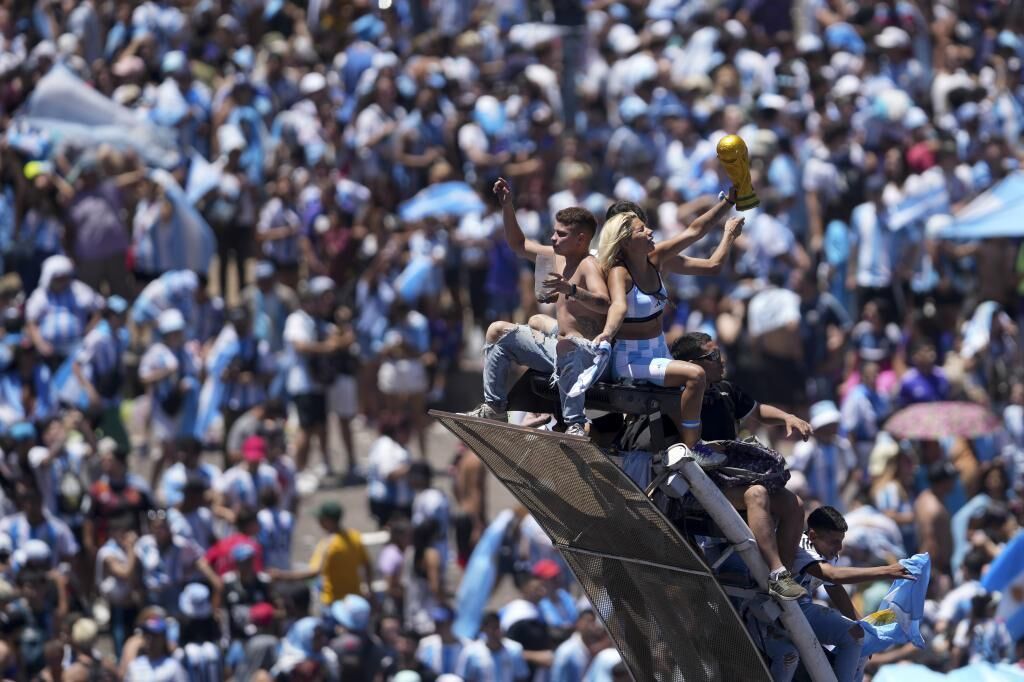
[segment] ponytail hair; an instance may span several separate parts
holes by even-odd
[[[604,223],[599,236],[598,251],[598,261],[604,273],[607,274],[620,258],[623,243],[631,236],[634,223],[639,217],[634,213],[628,212],[614,215]]]

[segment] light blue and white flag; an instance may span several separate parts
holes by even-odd
[[[976,198],[957,214],[953,222],[938,232],[937,236],[944,239],[967,240],[1024,236],[1024,222],[1015,219],[1024,207],[1024,171],[1016,171]]]
[[[399,214],[402,219],[408,221],[421,220],[428,217],[453,216],[459,217],[473,213],[482,213],[485,209],[484,204],[475,190],[467,182],[451,181],[436,184],[422,190],[410,199],[399,206]]]
[[[506,529],[516,519],[512,510],[505,510],[498,515],[485,530],[470,557],[456,597],[456,619],[452,630],[457,636],[469,639],[475,639],[479,631],[485,607],[489,599],[498,575],[498,553],[501,548]]]
[[[88,395],[73,371],[73,366],[82,344],[78,344],[73,347],[64,361],[57,369],[53,376],[52,381],[53,390],[61,402],[80,410],[86,410],[89,406]],[[110,326],[104,319],[99,324]]]
[[[216,247],[216,239],[211,228],[195,208],[172,175],[165,170],[156,169],[149,172],[149,177],[163,188],[165,195],[172,205],[177,224],[178,232],[174,241],[174,253],[163,259],[167,270],[190,270],[198,272],[205,272],[209,270]]]
[[[1024,636],[1024,531],[1019,531],[992,563],[988,571],[982,578],[982,586],[990,592],[999,591],[1001,595],[996,612],[996,617],[1005,620],[1008,632],[1015,641]]]
[[[215,420],[219,415],[226,393],[227,386],[222,378],[224,372],[240,351],[240,343],[234,327],[229,324],[224,327],[211,347],[205,365],[206,377],[199,395],[198,411],[193,435],[201,441],[206,442],[206,437]]]
[[[865,631],[863,654],[868,656],[905,643],[910,642],[919,648],[923,648],[925,643],[920,630],[920,624],[924,614],[924,605],[930,578],[931,560],[927,552],[899,561],[916,579],[899,579],[894,581],[889,591],[879,604],[879,610],[862,619],[860,623]]]
[[[150,167],[173,168],[181,162],[181,155],[174,132],[142,118],[136,112],[113,101],[91,87],[62,65],[56,65],[37,84],[28,100],[18,111],[11,129],[25,136],[27,129],[45,131],[53,142],[69,141],[84,147],[93,147],[105,142],[117,148],[130,148],[136,151]]]
[[[888,227],[893,230],[900,230],[907,226],[924,221],[934,215],[950,213],[950,203],[944,175],[939,168],[909,177],[904,187],[905,195],[902,201],[891,208],[889,212]]]

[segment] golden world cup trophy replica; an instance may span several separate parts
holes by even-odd
[[[737,191],[736,209],[740,211],[749,210],[759,205],[759,200],[752,186],[750,171],[748,149],[743,139],[736,135],[727,135],[718,142],[717,149],[718,158]]]

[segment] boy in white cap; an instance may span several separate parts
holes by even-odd
[[[810,422],[814,435],[807,440],[796,444],[789,464],[791,470],[801,472],[806,481],[809,497],[823,504],[843,510],[844,506],[842,494],[844,485],[859,474],[856,455],[848,440],[839,434],[841,414],[833,401],[826,400],[812,404],[810,412]]]

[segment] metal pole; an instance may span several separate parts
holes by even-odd
[[[744,561],[760,587],[767,592],[769,571],[749,528],[729,501],[690,456],[668,461],[668,467],[678,473],[668,479],[668,486],[675,484],[681,493],[682,486],[688,486],[689,490],[720,529]],[[780,618],[799,652],[804,665],[814,682],[836,682],[836,677],[814,633],[796,601],[775,600],[781,610]]]

